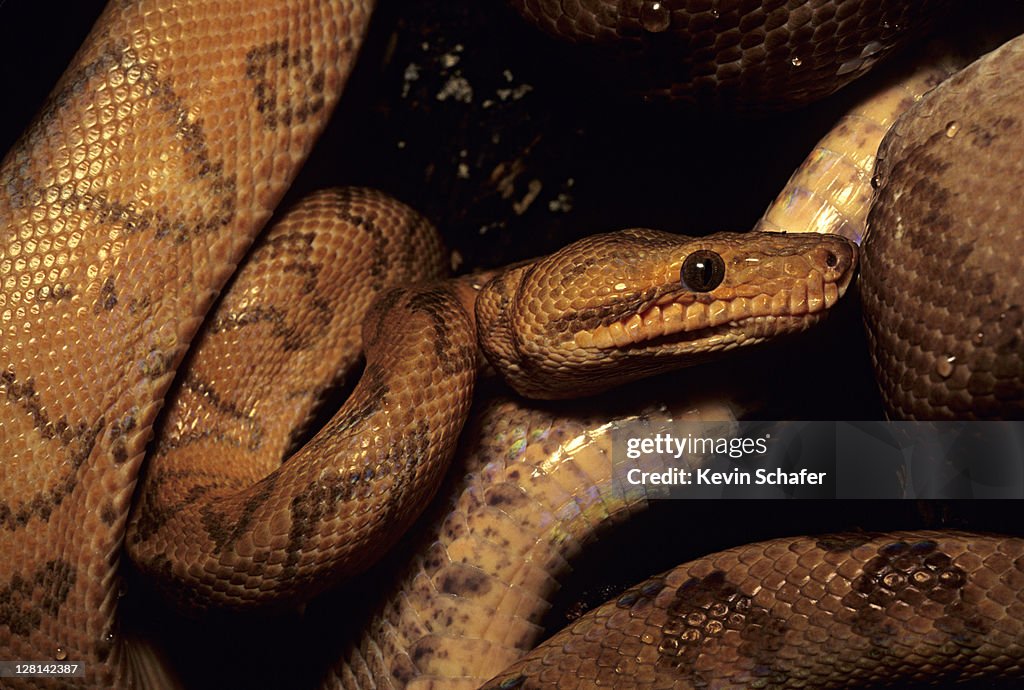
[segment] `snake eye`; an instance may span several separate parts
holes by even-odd
[[[680,281],[684,287],[695,292],[709,292],[721,284],[725,275],[725,262],[719,254],[709,250],[698,250],[685,257],[680,272]]]

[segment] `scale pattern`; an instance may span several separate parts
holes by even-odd
[[[891,417],[898,418],[1024,418],[1024,290],[1019,255],[1012,250],[1024,230],[1024,212],[1016,185],[1024,173],[1024,38],[1017,38],[981,59],[934,90],[899,120],[880,148],[876,180],[878,192],[870,214],[859,285],[876,374]]]
[[[314,193],[288,212],[257,243],[194,342],[194,352],[171,396],[127,535],[128,552],[137,566],[184,607],[239,607],[306,599],[371,563],[399,537],[437,489],[470,406],[476,363],[475,329],[454,296],[436,287],[447,267],[436,230],[413,210],[381,193],[361,188]],[[365,347],[367,367],[346,403],[310,442],[289,457],[295,435],[302,432],[322,393],[342,372],[351,371]],[[414,422],[401,423],[415,409]]]
[[[0,622],[0,657],[7,659],[66,659],[84,662],[88,677],[67,682],[103,687],[127,684],[127,661],[115,621],[121,548],[128,511],[145,445],[166,390],[204,314],[297,172],[338,98],[360,42],[371,7],[361,0],[268,0],[252,3],[242,13],[237,2],[111,1],[37,117],[0,166],[0,452],[5,467],[0,479],[0,588],[5,614]]]
[[[571,625],[484,686],[482,690],[578,689],[602,686],[621,688],[791,688],[903,683],[988,677],[1016,670],[1014,655],[1024,651],[1024,540],[945,532],[910,532],[877,535],[855,534],[771,541],[739,547],[688,563],[634,587]]]
[[[614,78],[645,94],[730,109],[770,110],[791,108],[824,97],[863,74],[907,39],[919,33],[946,3],[942,0],[916,0],[912,3],[886,0],[837,0],[829,3],[810,0],[772,0],[766,3],[732,0],[510,0],[523,16],[549,33],[582,46],[594,46],[600,49],[586,57],[600,60],[603,78]]]

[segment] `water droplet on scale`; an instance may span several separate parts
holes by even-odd
[[[943,378],[947,378],[952,375],[954,368],[954,364],[956,360],[956,356],[946,356],[946,357],[939,359],[936,365],[936,372]]]
[[[67,651],[62,647],[57,647],[55,651],[54,658],[58,661],[64,661],[67,657]]]
[[[949,122],[946,126],[945,133],[947,138],[951,138],[955,137],[959,130],[960,126],[958,122],[954,120]]]
[[[659,33],[668,29],[671,24],[671,12],[665,1],[660,0],[645,0],[641,6],[640,11],[640,20],[641,24],[646,31],[653,33]]]
[[[799,67],[802,65],[802,61],[800,57],[793,57],[790,61],[793,67]]]
[[[971,341],[977,346],[981,346],[984,342],[985,337],[983,332],[979,331],[980,332],[976,332]]]

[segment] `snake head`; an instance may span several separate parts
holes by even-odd
[[[856,266],[856,247],[842,236],[774,233],[723,233],[693,238],[652,230],[634,229],[588,237],[538,261],[510,270],[491,281],[478,296],[476,307],[480,343],[489,360],[518,392],[529,397],[554,399],[590,394],[643,377],[707,360],[719,353],[802,330],[819,320],[844,295]]]

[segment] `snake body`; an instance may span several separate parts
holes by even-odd
[[[0,169],[0,200],[3,362],[0,366],[0,455],[4,458],[0,580],[8,594],[0,643],[4,659],[79,658],[89,666],[87,684],[102,687],[127,685],[125,651],[115,623],[121,547],[132,493],[152,424],[185,350],[208,308],[295,175],[338,98],[369,17],[370,6],[362,2],[263,2],[240,15],[228,2],[170,4],[157,1],[109,4],[32,126],[6,156]]]
[[[592,50],[586,57],[599,59],[603,78],[617,78],[630,88],[655,96],[725,109],[766,110],[790,108],[822,98],[865,73],[909,38],[919,33],[946,3],[927,0],[908,2],[862,2],[858,0],[817,3],[789,0],[760,3],[689,0],[674,2],[596,0],[578,3],[561,0],[513,0],[513,4],[526,19],[561,39]]]
[[[128,538],[130,556],[150,577],[172,581],[183,602],[196,606],[240,607],[302,599],[360,570],[390,548],[437,489],[472,400],[476,330],[460,305],[458,292],[442,284],[384,292],[383,286],[429,275],[438,262],[424,261],[433,243],[422,222],[404,223],[412,212],[367,191],[348,191],[306,202],[282,218],[260,242],[232,286],[231,295],[214,309],[180,394],[170,401],[164,434],[150,465]],[[499,363],[527,388],[562,395],[582,385],[610,385],[811,325],[836,303],[851,279],[856,253],[845,239],[753,234],[692,239],[648,229],[590,237],[552,256],[510,271],[484,287],[478,303],[520,305],[493,309],[505,331],[478,318],[486,342],[503,343],[506,333],[517,333],[518,352],[533,352],[532,362]],[[361,321],[366,367],[357,387],[330,423],[277,470],[292,429],[276,410],[306,416],[295,389],[311,402],[345,362],[355,360],[361,343],[329,337],[353,318]],[[304,344],[302,328],[281,322],[269,300],[299,305],[306,294],[325,301],[348,261],[368,263],[350,244],[374,244],[398,246],[400,261],[377,263],[360,292],[381,292],[371,309],[356,299],[335,310],[320,302],[320,324],[300,309],[291,317],[316,329]],[[687,256],[712,250],[728,267],[720,286],[698,294],[678,279]],[[631,329],[631,349],[612,349],[596,331]],[[250,363],[242,382],[273,386],[274,392],[229,385],[239,360]],[[285,252],[289,244],[309,263],[302,271]],[[364,232],[337,234],[347,220]],[[616,252],[620,265],[608,269],[607,252]],[[231,418],[248,433],[228,433]],[[538,374],[529,368],[537,361],[550,364]],[[566,266],[588,266],[572,277]],[[599,378],[605,367],[614,366],[613,375]],[[549,318],[563,319],[552,329]]]
[[[207,310],[294,175],[340,92],[368,18],[369,4],[357,2],[266,2],[239,18],[226,3],[111,3],[35,123],[0,167],[4,346],[0,449],[7,460],[3,491],[0,580],[6,594],[0,651],[5,658],[70,657],[88,662],[88,686],[129,685],[131,672],[116,622],[117,570],[130,502],[145,445],[171,380]],[[242,477],[200,479],[178,496],[142,495],[157,511],[137,520],[130,538],[144,568],[158,577],[195,584],[201,602],[233,605],[252,600],[293,598],[298,591],[320,588],[322,572],[342,563],[354,569],[373,556],[351,550],[353,542],[373,541],[380,552],[418,509],[384,502],[379,493],[383,485],[400,484],[424,501],[432,493],[469,403],[474,355],[470,325],[456,295],[431,288],[388,292],[367,318],[368,374],[348,408],[302,451],[312,458],[347,446],[371,460],[329,470],[302,459],[240,491]],[[728,279],[670,317],[664,283],[638,290],[625,310],[588,306],[583,311],[589,340],[563,321],[553,329],[581,350],[624,335],[636,346],[652,328],[671,346],[674,320],[693,320],[702,332],[737,311],[779,306],[790,317],[816,314],[833,303],[821,276],[831,271],[848,282],[853,250],[843,240],[769,239],[810,258],[796,282],[771,293],[745,293]],[[144,543],[180,522],[183,535],[205,535],[209,541],[160,542],[146,555]],[[219,330],[226,333],[258,312],[228,300]],[[403,656],[388,653],[375,658],[397,682],[406,680]],[[519,301],[511,276],[491,287],[498,303]],[[263,251],[269,255],[296,239],[286,225]],[[700,248],[730,259],[738,254],[711,237]],[[193,386],[199,404],[216,404],[211,387]],[[463,571],[447,582],[461,592],[476,581]],[[666,246],[669,238],[636,230],[633,237]],[[423,390],[446,389],[451,397],[425,403]],[[411,338],[403,328],[416,330],[412,358],[396,353]],[[599,263],[564,262],[565,253],[551,265],[604,269]],[[662,267],[678,285],[682,258]],[[439,456],[436,465],[407,462],[410,456]],[[21,499],[17,486],[40,486],[35,495]],[[275,438],[278,450],[289,446],[290,431]],[[521,378],[526,390],[536,390],[536,375]],[[409,481],[417,473],[433,476],[425,485]],[[661,368],[644,362],[630,376]],[[437,413],[409,425],[427,406]],[[400,457],[387,454],[392,446],[409,450]],[[343,679],[362,672],[342,665]],[[174,472],[150,477],[157,485]],[[542,278],[545,269],[520,269]],[[517,359],[519,373],[534,366]],[[606,291],[619,290],[606,276]]]
[[[385,287],[420,282],[441,275],[440,245],[433,230],[410,210],[366,189],[317,194],[288,213],[262,240],[204,330],[186,380],[168,406],[167,429],[153,455],[126,544],[135,564],[155,579],[170,579],[179,586],[167,589],[192,606],[240,607],[307,599],[314,593],[366,567],[391,547],[434,494],[452,454],[471,402],[476,362],[475,328],[454,293],[432,285],[386,292]],[[293,433],[338,372],[352,366],[361,349],[367,353],[364,375],[334,419],[281,466]],[[372,310],[368,305],[375,293],[381,297]],[[248,363],[243,374],[237,374],[239,361]]]
[[[604,685],[622,688],[774,687],[834,687],[841,684],[893,684],[920,681],[964,680],[1014,668],[1016,662],[1006,656],[1021,649],[1024,633],[1019,615],[1024,603],[1021,587],[1024,582],[1024,541],[950,532],[912,532],[881,535],[851,535],[777,540],[731,549],[679,567],[640,584],[571,625],[484,686],[486,690],[518,688],[583,688]],[[927,659],[927,669],[908,663],[907,659]],[[601,640],[599,653],[593,654],[596,640]],[[898,631],[891,619],[904,621]]]
[[[1020,110],[1024,100],[1024,39],[1016,38],[980,59],[935,89],[888,133],[878,153],[878,197],[869,218],[861,292],[878,380],[892,415],[899,418],[1021,418],[1024,414],[1024,348],[1024,293],[1015,246],[1024,224],[1021,205],[1014,200],[1014,184],[1024,165]],[[926,275],[946,276],[941,288],[908,291]]]

